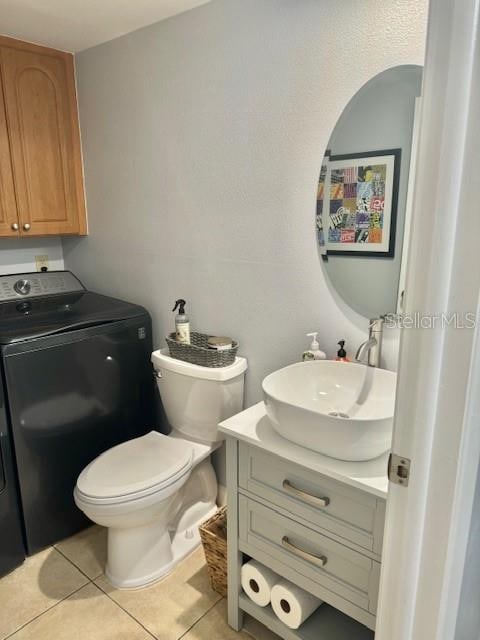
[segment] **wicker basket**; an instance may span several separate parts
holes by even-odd
[[[211,517],[199,527],[200,534],[206,559],[209,578],[212,589],[223,596],[227,596],[227,533],[226,529],[227,515],[227,508],[225,505],[215,514]]]
[[[238,342],[232,341],[232,348],[227,350],[221,350],[213,349],[208,347],[208,339],[213,336],[196,332],[191,332],[190,336],[191,344],[178,343],[175,338],[175,332],[165,338],[169,349],[171,357],[194,364],[206,367],[215,368],[228,366],[232,364],[235,360],[238,348]]]

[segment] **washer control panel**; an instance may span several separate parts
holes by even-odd
[[[25,279],[20,279],[15,282],[14,286],[14,290],[18,293],[22,295],[28,295],[30,292],[31,288],[31,284],[29,280]]]
[[[22,299],[41,296],[84,291],[85,289],[81,283],[71,272],[65,271],[54,271],[50,272],[42,272],[19,274],[0,276],[0,302]]]

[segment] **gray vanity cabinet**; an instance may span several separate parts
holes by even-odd
[[[255,617],[280,636],[287,639],[344,640],[372,640],[377,604],[385,508],[385,500],[372,494],[322,474],[233,437],[227,437],[229,592],[229,624],[237,630],[242,627],[244,611]],[[260,608],[247,598],[240,587],[240,567],[247,557],[252,557],[323,600],[324,604],[296,631],[287,628],[276,617],[270,607]]]
[[[301,519],[309,526],[317,528],[334,539],[356,548],[360,547],[366,553],[379,560],[382,546],[385,509],[385,501],[374,496],[322,475],[278,456],[269,454],[256,447],[240,442],[239,447],[239,489],[285,512],[287,516]]]

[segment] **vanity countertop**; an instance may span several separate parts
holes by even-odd
[[[360,462],[349,462],[333,459],[295,444],[277,434],[273,428],[267,415],[264,403],[261,402],[224,421],[219,425],[220,431],[226,435],[233,437],[329,477],[367,492],[378,497],[386,499],[388,491],[388,481],[387,474],[388,452],[372,461]]]

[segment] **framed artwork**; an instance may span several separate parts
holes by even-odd
[[[378,257],[394,257],[401,149],[391,149],[369,152],[332,156],[322,163],[322,172],[319,182],[319,191],[321,198],[317,195],[317,231],[320,232],[318,221],[319,208],[321,208],[322,224],[319,239],[323,240],[323,250],[329,255],[350,255]]]

